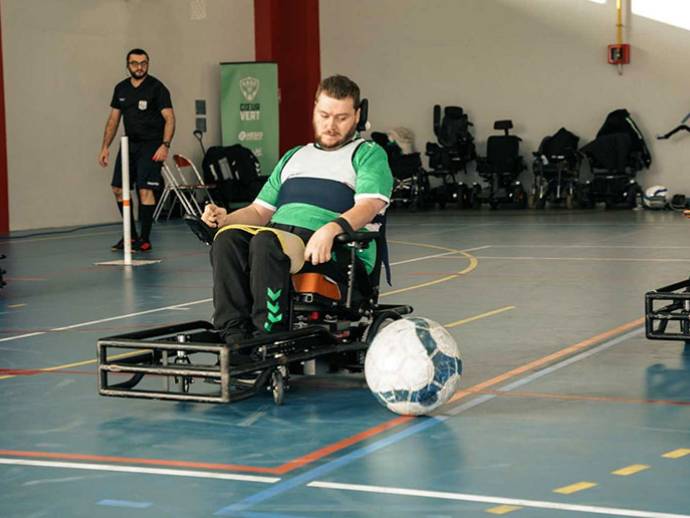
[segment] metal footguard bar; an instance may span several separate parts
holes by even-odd
[[[645,325],[647,338],[658,340],[667,340],[690,341],[690,279],[679,282],[645,293]]]
[[[105,396],[130,397],[214,403],[226,403],[251,396],[264,386],[273,369],[289,363],[309,360],[321,355],[361,349],[365,346],[359,342],[337,344],[332,334],[322,327],[312,326],[302,329],[244,340],[233,346],[218,343],[218,339],[209,343],[208,338],[213,332],[212,324],[202,321],[188,323],[115,336],[99,340],[97,344],[99,393]],[[216,393],[188,393],[189,385],[196,381],[208,381],[218,386]],[[134,389],[147,375],[163,378],[163,390]],[[117,383],[111,383],[110,374],[131,374],[130,379]],[[216,363],[194,363],[195,355],[204,354]],[[171,388],[171,382],[180,383],[187,389]]]

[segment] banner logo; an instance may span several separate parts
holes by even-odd
[[[248,76],[240,79],[239,83],[241,92],[245,99],[249,102],[253,101],[258,93],[260,85],[259,79],[252,77]]]

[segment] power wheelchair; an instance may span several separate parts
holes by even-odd
[[[449,203],[456,203],[462,209],[469,204],[469,187],[457,178],[458,173],[462,172],[467,176],[467,164],[476,159],[476,150],[473,136],[468,129],[473,126],[463,108],[458,106],[446,106],[441,117],[441,105],[435,105],[433,112],[433,124],[434,132],[438,143],[428,142],[426,146],[426,154],[429,160],[429,166],[431,170],[428,174],[439,179],[442,183],[433,189],[434,197],[440,208],[444,208]]]
[[[371,132],[371,139],[382,147],[386,152],[393,177],[394,183],[391,199],[391,206],[395,207],[399,205],[413,210],[426,208],[430,202],[430,188],[428,175],[423,168],[419,152],[404,153],[400,146],[385,133],[381,132]]]
[[[527,207],[527,194],[518,177],[526,167],[520,152],[520,143],[522,139],[509,133],[513,126],[512,120],[499,120],[494,123],[494,130],[504,131],[504,135],[492,135],[487,140],[486,157],[477,157],[477,171],[480,177],[486,181],[488,185],[484,190],[479,184],[474,184],[471,191],[472,205],[479,205],[483,202],[487,202],[493,210],[504,204],[509,204],[516,208],[522,209]]]
[[[645,298],[645,324],[647,338],[653,340],[671,340],[684,342],[684,354],[690,358],[690,278],[646,293]],[[680,131],[690,132],[690,127],[684,124],[689,117],[690,113],[680,124],[670,131],[662,135],[657,135],[657,139],[666,140]],[[683,214],[690,219],[690,211],[684,209]]]
[[[534,157],[533,168],[534,178],[530,203],[534,208],[541,209],[545,208],[547,202],[560,203],[564,202],[567,209],[571,209],[576,205],[579,192],[579,173],[581,161],[581,156],[578,152],[579,137],[566,129],[561,127],[555,134],[543,138],[537,151],[532,153]]]
[[[619,109],[608,114],[595,139],[579,150],[585,156],[590,166],[592,178],[584,183],[582,197],[583,205],[591,207],[598,202],[604,202],[607,208],[623,205],[628,208],[635,208],[637,196],[642,190],[636,179],[637,172],[651,165],[652,159],[641,132],[627,110]]]
[[[195,321],[103,338],[97,343],[99,393],[104,396],[128,397],[213,403],[226,403],[248,398],[265,389],[271,392],[276,404],[282,404],[290,375],[315,374],[315,359],[333,370],[362,371],[364,353],[381,326],[412,312],[410,305],[379,305],[379,280],[384,237],[380,232],[355,232],[337,236],[335,245],[349,257],[342,290],[335,286],[333,281],[316,272],[302,271],[292,277],[288,331],[247,338],[232,345],[226,344],[209,321]],[[367,275],[355,256],[357,250],[368,245],[372,240],[376,240],[379,259],[372,273]],[[214,232],[197,218],[187,216],[186,220],[200,239],[209,245],[212,241]],[[111,375],[130,375],[125,381],[113,382]],[[155,379],[162,380],[162,387],[155,388]]]

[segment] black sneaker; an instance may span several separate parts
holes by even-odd
[[[124,249],[124,238],[121,238],[116,244],[112,245],[111,250],[114,251],[120,251]],[[132,246],[132,250],[136,250],[137,240],[133,239],[131,240]]]

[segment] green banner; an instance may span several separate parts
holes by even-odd
[[[277,63],[257,63],[247,62],[245,63],[221,63],[221,129],[223,146],[239,144],[251,150],[260,161],[262,175],[270,175],[279,158],[279,124]]]

